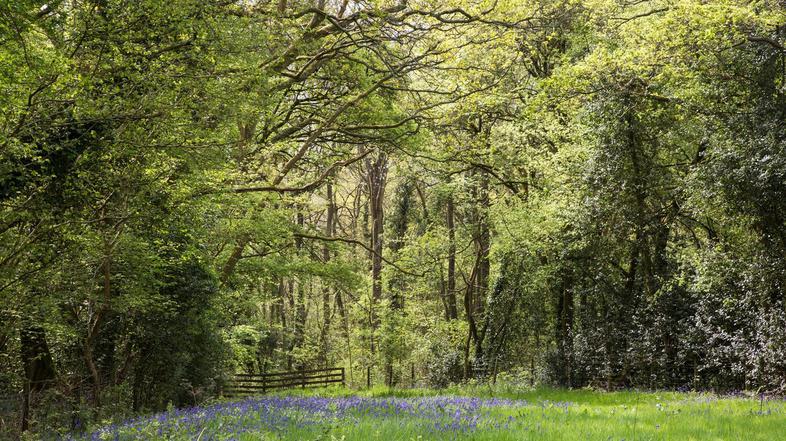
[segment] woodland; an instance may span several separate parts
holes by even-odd
[[[786,392],[786,1],[774,0],[4,0],[0,10],[0,432],[46,431],[110,417],[198,404],[217,396],[227,375],[345,367],[348,387],[430,387],[501,382],[569,388]]]

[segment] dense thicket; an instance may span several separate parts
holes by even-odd
[[[224,1],[11,0],[0,5],[0,355],[0,430],[71,430],[110,416],[196,403],[215,394],[229,373],[346,366],[350,384],[442,385],[473,379],[604,387],[785,390],[786,371],[786,5],[782,1],[614,0]]]

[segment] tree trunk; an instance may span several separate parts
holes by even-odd
[[[244,168],[248,163],[245,159],[248,153],[248,147],[249,143],[254,137],[256,130],[256,121],[251,119],[247,122],[238,122],[238,130],[239,134],[235,154],[235,158],[243,172],[249,171]],[[228,282],[241,258],[245,248],[251,240],[250,236],[246,234],[242,234],[236,241],[228,259],[222,267],[219,279],[222,285]]]
[[[45,331],[42,327],[30,324],[20,329],[20,356],[25,373],[24,390],[21,423],[21,430],[25,431],[29,429],[30,412],[31,402],[34,398],[34,394],[38,393],[51,386],[55,379],[56,375],[50,351],[47,344]]]
[[[377,309],[382,299],[382,266],[384,219],[384,199],[388,164],[385,152],[380,152],[375,160],[366,159],[367,171],[367,182],[369,194],[369,212],[371,224],[371,235],[372,263],[371,267],[372,279],[372,292],[370,310],[370,315],[372,334],[370,347],[372,354],[376,352],[375,336],[380,324],[379,315]]]
[[[103,298],[101,304],[96,309],[94,315],[89,322],[87,333],[83,346],[83,358],[90,374],[93,385],[93,404],[96,409],[101,408],[101,376],[95,360],[94,352],[96,341],[106,315],[110,309],[111,293],[111,246],[108,241],[105,246],[106,250],[102,267],[102,278],[103,282],[102,291]]]
[[[234,272],[235,269],[242,256],[244,250],[250,239],[248,235],[243,235],[238,238],[234,246],[230,255],[224,265],[223,265],[219,279],[222,285],[225,285]]]
[[[318,358],[323,365],[327,368],[327,356],[329,352],[329,346],[328,339],[332,320],[331,293],[330,287],[327,283],[323,282],[322,293],[322,304],[323,318],[320,336],[320,354]],[[326,237],[332,237],[335,231],[334,224],[334,219],[336,208],[334,199],[332,183],[327,183],[326,188],[327,206],[325,232]],[[331,257],[329,246],[326,242],[323,247],[323,263],[326,264],[330,261]]]
[[[306,314],[306,307],[305,284],[303,280],[297,280],[295,287],[297,296],[294,307],[295,312],[294,321],[294,330],[293,349],[297,349],[302,347],[305,338]],[[296,218],[298,227],[302,230],[304,226],[304,216],[302,211],[298,211]],[[297,254],[302,254],[303,240],[301,237],[295,238]],[[295,365],[297,369],[303,369],[302,360],[298,360]]]
[[[557,309],[559,316],[558,323],[557,336],[558,348],[563,370],[563,380],[566,387],[572,387],[573,352],[574,301],[574,297],[569,278],[563,285],[559,294],[558,305]]]
[[[352,353],[351,338],[349,322],[349,318],[340,292],[336,292],[335,300],[336,306],[342,318],[344,335],[346,341],[349,370],[349,383],[353,385],[353,368]]]
[[[473,309],[474,320],[476,324],[485,320],[485,310],[489,289],[490,262],[489,257],[490,242],[489,209],[490,204],[489,195],[489,179],[487,173],[480,171],[479,182],[477,186],[476,195],[477,206],[476,211],[476,233],[474,239],[476,252],[478,256],[476,282],[476,289],[474,290]],[[475,359],[484,363],[484,345],[486,326],[482,326],[475,340]]]
[[[409,217],[411,209],[413,184],[408,180],[401,183],[397,188],[394,204],[394,211],[391,217],[391,233],[388,241],[391,254],[396,259],[403,246],[407,233]],[[406,289],[406,281],[401,273],[395,273],[389,280],[389,293],[391,302],[390,321],[390,326],[386,328],[386,332],[395,333],[400,332],[400,326],[404,304],[404,293]],[[398,353],[397,348],[388,348],[385,357],[385,381],[387,386],[391,387],[395,385],[394,364],[394,354]]]
[[[456,282],[455,278],[456,262],[455,228],[454,221],[454,204],[452,195],[450,195],[447,201],[446,220],[446,225],[448,232],[448,251],[447,274],[447,285],[445,294],[447,299],[448,320],[454,320],[458,318],[456,292]]]

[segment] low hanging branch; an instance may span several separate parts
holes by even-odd
[[[402,273],[416,277],[424,277],[428,272],[416,273],[412,272],[405,269],[376,252],[370,247],[361,241],[352,239],[337,237],[330,237],[300,233],[294,233],[293,236],[297,238],[301,238],[331,242],[340,242],[358,245],[370,252],[380,257],[382,261],[402,272]]]
[[[323,171],[317,179],[305,185],[297,187],[279,187],[274,185],[268,186],[242,187],[233,189],[233,192],[237,193],[260,192],[292,193],[297,194],[312,191],[324,183],[324,182],[336,169],[350,165],[366,157],[372,150],[366,150],[361,154],[342,161],[337,161]]]
[[[327,120],[318,126],[301,145],[297,151],[283,167],[279,174],[272,180],[273,186],[280,184],[286,176],[294,167],[298,161],[302,159],[318,138],[325,130],[329,126],[335,122],[343,113],[369,96],[387,81],[391,79],[399,73],[394,71],[386,75],[355,97],[347,101],[340,106],[327,118]]]

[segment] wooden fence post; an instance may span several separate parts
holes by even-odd
[[[217,389],[219,396],[233,396],[255,394],[264,394],[271,390],[286,388],[295,388],[299,386],[304,389],[310,386],[327,386],[339,383],[346,387],[346,371],[344,367],[329,368],[306,370],[306,369],[284,372],[270,372],[259,374],[237,374],[229,379]],[[368,372],[370,385],[371,373],[370,367]]]

